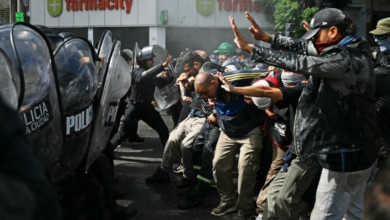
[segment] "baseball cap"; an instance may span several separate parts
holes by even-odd
[[[353,21],[340,10],[335,8],[326,8],[316,13],[312,19],[310,23],[310,30],[303,35],[302,38],[307,40],[312,38],[321,28],[342,25],[350,25]]]
[[[230,55],[235,53],[235,49],[234,48],[230,43],[225,42],[223,43],[219,46],[217,50],[214,51],[214,53],[216,53],[224,55]]]
[[[385,34],[390,33],[390,18],[384,18],[386,19],[382,19],[378,21],[377,26],[375,30],[370,31],[371,34],[376,35],[381,35]]]

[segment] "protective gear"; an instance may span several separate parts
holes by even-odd
[[[101,74],[102,81],[98,99],[98,107],[95,108],[95,112],[94,118],[95,122],[92,129],[92,136],[89,143],[90,149],[88,153],[87,161],[85,170],[87,171],[89,167],[99,156],[106,146],[109,141],[111,131],[115,123],[119,102],[121,98],[125,96],[131,84],[131,77],[129,73],[129,66],[120,55],[121,47],[120,41],[114,40],[112,44],[111,50],[107,53],[109,56],[105,58],[107,67]],[[111,41],[107,41],[108,44]]]
[[[21,117],[25,123],[25,137],[29,145],[35,152],[37,156],[41,161],[45,171],[49,171],[51,166],[57,161],[63,145],[62,129],[61,124],[61,113],[60,109],[58,89],[55,78],[54,69],[54,61],[51,60],[51,56],[45,36],[35,27],[31,25],[23,23],[16,23],[14,24],[0,26],[0,30],[1,46],[11,58],[11,62],[18,73],[18,77],[13,79],[19,96],[18,110]],[[9,39],[12,35],[12,41]]]
[[[66,123],[64,144],[58,164],[51,170],[52,181],[57,182],[65,178],[75,171],[75,170],[84,158],[87,151],[91,130],[91,126],[94,113],[93,110],[93,100],[96,94],[97,88],[97,70],[94,64],[93,55],[95,51],[91,44],[87,40],[80,38],[73,38],[60,45],[54,54],[58,78],[61,94],[63,112]]]
[[[219,54],[230,56],[234,54],[235,53],[235,49],[234,48],[230,43],[225,42],[223,43],[219,46],[217,50],[214,51],[214,53]]]
[[[390,38],[388,38],[384,40],[380,40],[376,38],[375,37],[375,41],[379,47],[381,52],[386,53],[390,52]]]
[[[16,88],[13,81],[15,77],[16,77],[15,72],[11,65],[10,61],[5,52],[5,51],[0,48],[0,67],[1,65],[0,74],[0,99],[3,100],[6,105],[14,110],[17,110],[18,104],[18,96]]]
[[[153,46],[147,46],[143,48],[142,49],[141,51],[137,53],[137,58],[136,60],[138,65],[142,67],[144,67],[146,63],[144,62],[147,60],[149,60],[155,57],[155,54],[153,54]]]

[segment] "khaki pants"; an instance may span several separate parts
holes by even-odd
[[[222,131],[219,138],[216,148],[213,163],[213,173],[217,188],[222,202],[229,203],[234,203],[236,199],[236,189],[233,183],[232,171],[233,161],[236,153],[240,152],[238,164],[238,195],[237,208],[245,213],[252,213],[253,209],[253,191],[255,183],[256,174],[259,168],[260,160],[263,138],[262,133],[259,128],[255,128],[247,134],[239,138],[231,138]]]
[[[272,161],[271,166],[267,175],[266,180],[264,185],[259,193],[256,204],[257,204],[258,212],[262,213],[264,211],[265,203],[266,205],[268,187],[274,179],[278,173],[285,162],[282,158],[285,152],[288,148],[283,148],[279,147],[274,144],[272,146],[273,153],[272,156]]]
[[[202,127],[205,122],[206,118],[194,117],[189,116],[178,125],[170,134],[167,142],[164,149],[164,152],[161,164],[161,167],[163,170],[168,172],[172,170],[172,166],[180,151],[182,152],[183,158],[184,172],[183,176],[187,178],[195,178],[195,174],[193,169],[192,152],[192,145],[196,136],[200,131]]]
[[[263,220],[298,220],[300,216],[301,211],[305,205],[301,198],[312,183],[319,170],[319,166],[316,160],[311,160],[309,159],[305,162],[300,161],[299,159],[295,158],[291,163],[286,173],[281,169],[275,178],[271,183],[268,190],[267,200],[264,212],[263,213]]]

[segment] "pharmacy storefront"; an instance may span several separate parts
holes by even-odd
[[[138,42],[140,46],[158,44],[166,48],[175,57],[186,48],[204,50],[209,53],[216,49],[221,42],[233,42],[234,37],[228,19],[229,15],[234,16],[236,23],[246,38],[255,42],[248,30],[249,23],[245,17],[245,11],[249,11],[262,28],[268,32],[272,33],[272,25],[266,22],[261,7],[256,0],[43,0],[30,0],[28,15],[30,15],[32,24],[40,24],[52,28],[55,33],[66,32],[71,32],[89,39],[93,43],[97,42],[104,30],[108,29],[113,33],[113,37],[122,42],[122,48],[133,48],[134,42]],[[364,36],[366,23],[364,18],[365,8],[359,8],[350,13],[355,20],[361,22],[364,29],[358,28]]]
[[[121,41],[124,48],[132,48],[136,41],[142,46],[158,44],[164,47],[176,57],[185,48],[205,50],[210,53],[222,42],[228,42],[233,43],[233,36],[228,19],[229,15],[234,15],[237,24],[249,38],[252,38],[247,28],[249,24],[244,15],[245,11],[250,11],[262,27],[271,31],[272,26],[266,22],[261,12],[261,8],[257,1],[247,0],[44,0],[30,0],[30,11],[31,23],[44,25],[51,28],[55,33],[66,32],[72,32],[89,39],[94,43],[98,41],[102,32],[107,29],[113,32],[113,37]]]

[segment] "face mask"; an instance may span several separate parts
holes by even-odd
[[[380,40],[375,38],[375,41],[380,48],[380,51],[383,52],[390,52],[390,38],[382,40]]]
[[[337,39],[339,40],[334,40],[327,42],[320,43],[314,42],[314,45],[319,55],[325,48],[326,48],[330,46],[338,44],[341,40],[342,39]]]

